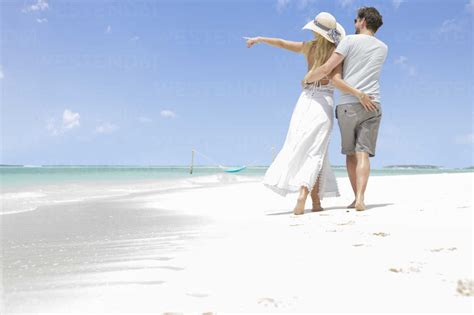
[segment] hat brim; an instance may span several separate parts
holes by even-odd
[[[332,43],[334,43],[333,39],[327,34],[327,32],[314,24],[313,20],[309,21],[302,29],[306,29],[311,30],[316,32],[325,38]],[[340,23],[335,23],[337,24],[336,29],[341,35],[340,39],[344,38],[346,34],[345,30]]]

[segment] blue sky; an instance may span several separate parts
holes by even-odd
[[[271,161],[271,147],[278,151],[283,144],[292,112],[301,91],[299,83],[307,68],[303,56],[261,44],[248,49],[242,36],[268,36],[300,41],[311,39],[312,33],[300,28],[322,10],[332,13],[350,34],[354,32],[353,21],[357,7],[371,5],[377,7],[383,16],[384,24],[376,35],[390,47],[382,72],[381,87],[383,114],[375,158],[371,159],[373,167],[395,164],[433,164],[448,167],[463,167],[473,165],[473,26],[474,4],[472,0],[430,1],[426,0],[362,1],[353,0],[197,1],[186,0],[150,1],[68,1],[24,0],[18,1],[1,1],[1,60],[0,64],[1,106],[1,164],[128,164],[189,165],[192,147],[213,158],[215,162],[225,165],[257,164],[268,165]],[[332,165],[344,165],[345,157],[340,152],[339,128],[335,119],[329,154]],[[213,164],[198,155],[197,164]]]

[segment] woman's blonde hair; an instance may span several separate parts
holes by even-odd
[[[313,64],[312,69],[314,69],[324,64],[329,58],[335,48],[335,44],[329,41],[324,37],[317,33],[316,34],[316,38],[312,41],[308,51],[308,57],[311,51],[315,49],[314,54],[315,60]]]

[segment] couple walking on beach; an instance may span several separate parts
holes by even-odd
[[[388,46],[373,35],[383,23],[381,14],[374,7],[361,7],[357,12],[354,35],[347,35],[344,29],[330,13],[322,12],[302,28],[312,31],[315,37],[312,41],[297,42],[274,38],[260,37],[246,38],[248,48],[257,43],[264,43],[302,54],[306,57],[308,71],[302,82],[303,89],[293,111],[284,145],[266,172],[263,181],[264,185],[284,197],[291,192],[300,192],[293,213],[297,215],[304,213],[305,204],[309,194],[312,200],[312,211],[322,211],[321,200],[325,197],[340,197],[337,182],[328,158],[328,148],[333,122],[334,89],[338,88],[341,93],[335,112],[341,135],[341,153],[346,155],[346,165],[355,200],[347,207],[360,211],[365,210],[364,196],[370,172],[369,156],[374,158],[378,131],[382,114],[379,89],[379,80],[382,66],[387,56]]]

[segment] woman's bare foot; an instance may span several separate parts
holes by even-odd
[[[315,212],[325,210],[321,206],[319,195],[319,177],[313,188],[311,192],[312,206],[312,212]]]
[[[348,208],[355,208],[356,202],[356,200],[355,200],[348,206],[346,207]]]
[[[299,197],[298,196],[296,205],[293,211],[293,212],[295,215],[299,215],[304,214],[304,210],[305,206],[306,198]]]
[[[297,199],[297,203],[293,211],[295,215],[300,215],[304,213],[304,210],[307,197],[309,193],[308,188],[305,186],[301,186],[299,195]]]
[[[317,200],[313,200],[312,203],[312,210],[310,211],[315,212],[322,211],[325,209],[321,207],[321,203],[320,203],[319,199]]]

